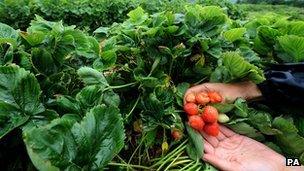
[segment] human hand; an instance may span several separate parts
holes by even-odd
[[[223,126],[220,126],[220,134],[216,137],[210,136],[201,131],[204,138],[204,147],[205,153],[203,157],[203,160],[213,165],[221,170],[228,171],[283,171],[292,170],[299,171],[304,169],[304,167],[285,167],[285,158],[268,147],[261,143],[252,139],[235,133],[229,129]]]
[[[208,92],[212,92],[214,91],[220,94],[223,98],[223,102],[232,102],[236,100],[239,97],[249,100],[255,98],[261,97],[262,95],[260,91],[256,85],[252,82],[244,82],[240,83],[227,84],[221,83],[206,83],[202,84],[189,88],[186,92],[184,97],[185,97],[190,93]]]

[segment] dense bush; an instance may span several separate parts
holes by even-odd
[[[63,20],[65,24],[72,25],[92,31],[101,26],[108,26],[115,22],[121,22],[127,17],[127,13],[138,6],[141,6],[150,14],[161,11],[167,10],[175,12],[185,12],[185,5],[195,3],[203,5],[215,5],[220,6],[225,9],[226,13],[233,19],[242,17],[243,13],[234,5],[227,0],[215,0],[217,1],[209,0],[155,0],[55,0],[4,0],[0,2],[0,12],[1,16],[0,22],[5,23],[15,28],[24,30],[28,27],[30,22],[35,16],[37,14],[48,20],[56,21]]]
[[[93,30],[103,25],[110,25],[114,22],[121,22],[126,18],[126,14],[136,6],[133,0],[129,1],[121,0],[56,0],[58,1],[50,0],[5,0],[0,3],[0,11],[1,17],[0,21],[7,24],[11,25],[15,28],[26,29],[29,25],[30,21],[34,18],[36,14],[40,15],[49,20],[63,20],[67,24],[72,25],[76,25],[82,27],[88,27]]]
[[[278,4],[282,5],[283,4],[287,5],[291,5],[295,6],[304,7],[304,0],[238,0],[239,3],[250,3],[257,4],[261,3],[268,4],[278,5]]]
[[[1,1],[0,2],[0,13],[1,17],[0,20],[2,23],[6,23],[15,28],[26,29],[32,18],[34,18],[33,12],[33,8],[32,10],[31,7],[30,2],[33,0],[3,0]]]

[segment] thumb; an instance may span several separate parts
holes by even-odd
[[[236,168],[231,168],[231,163],[212,154],[204,154],[203,159],[205,161],[209,163],[220,170],[232,170]]]

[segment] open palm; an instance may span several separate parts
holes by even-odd
[[[216,137],[209,136],[203,133],[202,134],[204,138],[205,142],[204,141],[205,153],[203,159],[221,170],[230,171],[277,171],[284,170],[285,164],[285,158],[281,155],[277,153],[263,144],[252,139],[235,133],[224,126],[220,126],[220,134]]]

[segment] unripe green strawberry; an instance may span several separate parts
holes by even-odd
[[[219,126],[217,122],[213,123],[207,123],[204,127],[203,129],[205,133],[211,136],[217,136],[219,133]]]
[[[184,106],[184,110],[189,116],[196,115],[199,113],[198,106],[194,103],[186,103]]]
[[[204,122],[211,123],[217,122],[218,118],[218,113],[217,109],[212,106],[206,106],[204,109],[203,114],[202,112],[202,117],[204,121]]]
[[[203,130],[205,124],[203,120],[200,116],[196,115],[192,116],[191,117],[190,115],[189,120],[188,122],[191,127],[199,131],[202,130]]]
[[[221,113],[222,114],[219,114],[218,118],[218,122],[223,123],[225,123],[229,121],[229,117],[225,114]]]
[[[203,92],[199,93],[195,96],[195,98],[197,103],[203,105],[207,105],[205,104],[209,103],[210,100],[207,93]]]

